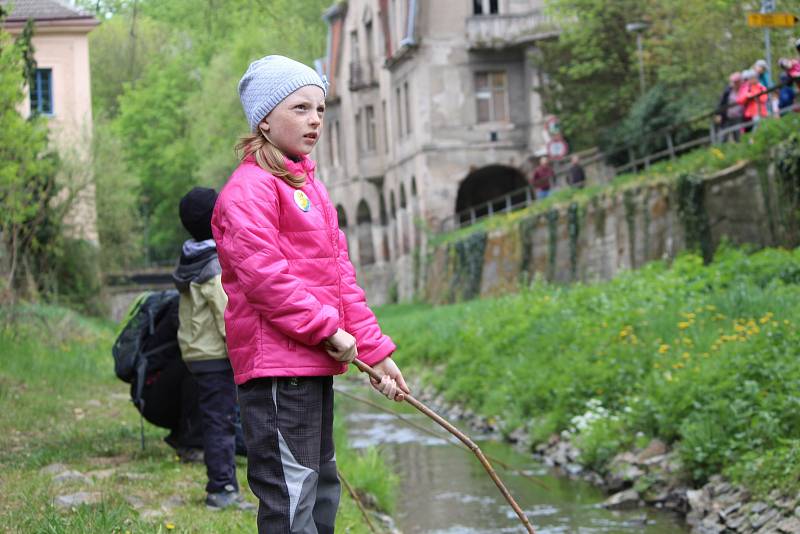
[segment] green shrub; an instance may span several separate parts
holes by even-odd
[[[747,485],[757,496],[762,498],[767,496],[773,488],[780,488],[784,495],[795,495],[800,489],[800,440],[796,439],[781,440],[775,448],[763,451],[755,451],[745,454],[738,462],[727,469],[725,473],[735,481]]]
[[[84,313],[101,317],[106,309],[102,299],[103,285],[103,279],[100,267],[100,252],[97,246],[81,239],[66,239],[62,250],[54,257],[53,274],[55,296],[58,301]]]

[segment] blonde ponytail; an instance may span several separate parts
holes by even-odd
[[[266,137],[259,132],[249,134],[241,137],[235,148],[240,159],[243,159],[250,155],[254,155],[256,162],[261,168],[282,179],[292,187],[299,188],[305,184],[306,178],[302,175],[299,176],[291,173],[285,164],[285,157],[282,151],[266,138]]]

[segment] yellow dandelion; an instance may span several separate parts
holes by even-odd
[[[663,354],[669,351],[670,347],[666,344],[661,344],[658,350],[659,354]]]
[[[724,153],[718,148],[714,147],[710,150],[712,154],[712,155],[718,159],[722,160],[726,159]]]
[[[746,329],[747,328],[743,325],[739,324],[735,324],[734,329],[737,332],[744,332]]]
[[[691,355],[689,354],[691,353],[685,352],[682,354],[682,358],[686,360],[690,359]]]
[[[168,523],[165,523],[165,528],[168,530],[174,530],[175,528],[175,524],[170,522],[166,522]]]
[[[691,323],[683,321],[685,322],[680,322],[678,323],[678,327],[683,330],[686,329],[690,328],[690,324]]]

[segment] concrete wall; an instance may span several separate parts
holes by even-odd
[[[680,202],[676,184],[663,183],[636,187],[592,200],[578,211],[579,217],[571,215],[569,206],[560,206],[547,213],[530,216],[488,233],[481,244],[481,234],[467,238],[479,258],[464,259],[465,242],[444,244],[429,250],[424,263],[425,295],[430,302],[441,304],[475,296],[489,297],[511,292],[534,279],[562,282],[608,280],[623,270],[640,267],[648,261],[673,258],[688,247],[684,221],[679,211]],[[702,179],[703,202],[702,209],[708,222],[707,243],[714,250],[724,238],[735,244],[749,244],[757,247],[774,246],[796,246],[797,236],[793,215],[781,199],[772,168],[742,163]],[[479,263],[477,274],[470,261]],[[570,237],[576,230],[577,238]]]

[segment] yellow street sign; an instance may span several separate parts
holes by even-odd
[[[747,24],[751,27],[776,28],[790,28],[795,26],[795,25],[800,19],[796,16],[790,13],[747,13]]]

